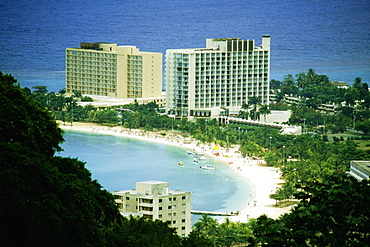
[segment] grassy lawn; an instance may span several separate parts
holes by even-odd
[[[286,200],[282,201],[279,201],[273,206],[279,208],[283,208],[295,205],[297,205],[299,201],[297,200]]]
[[[354,141],[358,146],[358,148],[363,150],[365,151],[369,151],[370,149],[370,140],[354,140]]]
[[[333,137],[342,138],[345,140],[346,140],[349,138],[359,138],[364,137],[364,135],[349,133],[338,133],[336,134],[329,134],[327,135],[329,140],[332,141],[333,141]],[[365,151],[369,151],[370,149],[370,140],[353,140],[358,146],[358,148],[363,150]]]

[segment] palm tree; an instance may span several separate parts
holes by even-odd
[[[268,105],[265,105],[261,106],[261,107],[258,112],[262,115],[264,116],[264,122],[266,122],[266,116],[271,113],[271,110],[270,110]]]
[[[200,233],[204,236],[206,236],[210,239],[214,241],[215,241],[217,233],[217,229],[218,225],[217,220],[205,214],[202,214],[202,217],[198,219],[198,221],[194,224],[193,228],[196,232]]]
[[[243,119],[246,119],[247,120],[249,116],[249,111],[248,113],[249,105],[248,103],[243,103],[241,106],[241,110],[239,112],[239,117]]]
[[[248,103],[252,105],[253,105],[253,107],[251,111],[250,112],[249,116],[250,116],[252,120],[258,120],[259,118],[259,114],[257,110],[257,106],[261,104],[261,98],[256,96],[252,96],[251,98],[250,96]]]
[[[249,115],[248,111],[240,110],[239,113],[238,117],[243,118],[241,119],[246,119],[247,120],[249,116]]]
[[[241,109],[248,110],[250,105],[249,104],[244,102],[241,106]]]
[[[261,98],[257,96],[251,96],[248,101],[249,104],[253,105],[253,107],[255,107],[261,103]]]
[[[250,112],[249,115],[251,119],[252,120],[257,121],[259,119],[260,113],[257,109],[257,108],[254,107]]]

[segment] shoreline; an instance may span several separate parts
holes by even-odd
[[[268,217],[276,219],[281,215],[289,211],[290,207],[279,208],[274,206],[275,200],[268,198],[270,194],[274,193],[283,181],[280,179],[281,173],[278,168],[263,166],[264,161],[251,159],[250,157],[243,158],[238,151],[239,146],[235,145],[228,150],[221,148],[214,150],[210,144],[197,144],[196,140],[190,137],[185,139],[180,133],[172,131],[167,131],[153,132],[135,129],[129,130],[119,126],[111,127],[101,125],[93,123],[73,122],[73,126],[69,123],[64,124],[60,121],[57,122],[60,128],[66,130],[89,132],[111,135],[127,138],[131,138],[175,146],[198,153],[202,153],[207,156],[217,160],[230,167],[234,173],[241,176],[252,186],[253,190],[250,201],[240,209],[238,215],[228,217],[231,221],[238,222],[246,222],[251,218],[257,218],[265,213]],[[166,133],[165,137],[159,133]],[[218,156],[214,155],[218,152]]]

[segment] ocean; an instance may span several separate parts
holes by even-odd
[[[193,161],[193,155],[187,154],[187,150],[179,147],[129,138],[86,132],[70,131],[66,130],[64,135],[65,141],[62,145],[64,151],[59,153],[60,156],[76,158],[87,163],[86,167],[92,174],[92,178],[98,180],[105,190],[112,191],[134,189],[137,182],[153,180],[169,182],[170,189],[188,191],[192,192],[192,207],[196,210],[201,210],[223,212],[235,212],[242,209],[250,202],[253,191],[252,185],[226,165],[215,159],[200,160],[197,166]],[[199,165],[214,165],[216,170],[202,170]],[[177,165],[182,160],[184,168]],[[194,216],[192,220],[194,224],[198,217]]]
[[[173,0],[162,1],[156,0],[139,1],[119,0],[94,1],[78,0],[50,1],[38,0],[2,0],[0,4],[0,45],[1,49],[0,70],[14,75],[23,86],[30,88],[37,85],[45,85],[51,91],[58,91],[65,88],[65,48],[70,47],[78,47],[80,42],[112,42],[122,45],[133,45],[144,51],[163,52],[171,48],[196,48],[205,47],[205,38],[237,37],[244,39],[256,39],[256,45],[260,45],[262,35],[267,34],[271,35],[271,79],[283,80],[284,75],[290,74],[294,75],[312,68],[319,74],[327,74],[330,80],[344,81],[351,84],[356,77],[361,77],[363,82],[370,82],[370,2],[366,0],[288,0],[282,1],[266,0],[262,1],[238,0],[225,1],[221,0],[206,1],[190,0],[185,1]]]

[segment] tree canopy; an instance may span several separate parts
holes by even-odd
[[[53,121],[49,113],[36,101],[31,99],[24,94],[16,80],[10,75],[5,75],[0,71],[0,117],[1,115],[0,122],[0,142],[11,144],[19,143],[36,151],[51,156],[57,151],[61,151],[60,143],[63,141],[62,129],[58,128],[57,123]]]
[[[65,158],[54,155],[61,150],[60,144],[63,140],[62,131],[46,108],[40,106],[38,102],[26,95],[27,90],[22,90],[16,80],[10,75],[5,75],[0,72],[0,145],[0,211],[0,246],[169,246],[181,246],[182,240],[168,224],[158,221],[150,221],[139,218],[126,219],[120,215],[112,194],[102,188],[99,183],[91,178],[91,174],[85,167],[85,163],[73,158]],[[188,242],[198,242],[196,237],[183,239]]]
[[[286,214],[275,220],[269,218],[264,215],[259,217],[252,228],[255,238],[255,243],[259,243],[263,246],[315,246],[319,247],[336,246],[367,246],[366,244],[370,243],[370,231],[368,227],[370,220],[370,188],[368,180],[359,181],[343,173],[333,174],[324,181],[312,181],[300,187],[299,192],[294,196],[301,201],[295,206],[291,212]]]

